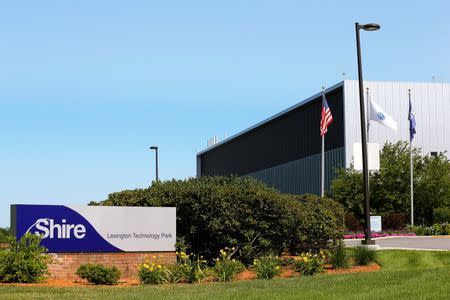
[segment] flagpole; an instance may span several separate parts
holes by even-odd
[[[367,143],[369,143],[370,139],[369,128],[370,130],[370,108],[369,91],[369,87],[367,87],[366,90],[367,108],[366,111],[367,109]]]
[[[409,145],[410,155],[410,191],[411,211],[411,225],[414,225],[414,196],[413,177],[413,158],[412,147],[412,143],[411,132],[410,134],[410,141]],[[411,102],[411,89],[408,89],[409,101],[410,104]]]
[[[324,196],[324,192],[325,176],[324,171],[325,173],[325,161],[324,163],[325,155],[325,134],[322,134],[322,138],[321,155],[321,195],[322,199]],[[325,93],[325,87],[322,87],[322,92],[323,94],[322,97]],[[323,102],[322,105],[323,107]],[[322,98],[323,100],[323,97]]]

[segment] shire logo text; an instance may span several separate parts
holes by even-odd
[[[56,223],[54,219],[44,218],[40,218],[32,225],[28,229],[25,233],[32,233],[37,235],[45,239],[47,238],[52,239],[56,238],[59,239],[69,239],[73,237],[77,239],[83,239],[86,234],[86,229],[84,225],[80,224],[66,224],[66,219],[62,219],[60,224]]]

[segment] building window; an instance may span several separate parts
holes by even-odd
[[[430,156],[435,157],[437,157],[438,156],[438,152],[430,152]]]

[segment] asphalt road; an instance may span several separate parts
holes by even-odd
[[[382,248],[391,249],[389,248],[410,249],[418,249],[441,250],[445,250],[450,251],[450,236],[438,237],[421,236],[419,237],[392,237],[379,239],[375,239],[375,244]],[[357,246],[361,244],[361,240],[346,240],[345,242],[346,246],[351,247]]]

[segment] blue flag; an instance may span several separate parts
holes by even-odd
[[[409,124],[410,140],[411,142],[414,137],[414,136],[416,133],[416,125],[414,113],[412,112],[412,108],[411,99],[409,99],[409,112],[408,116]]]

